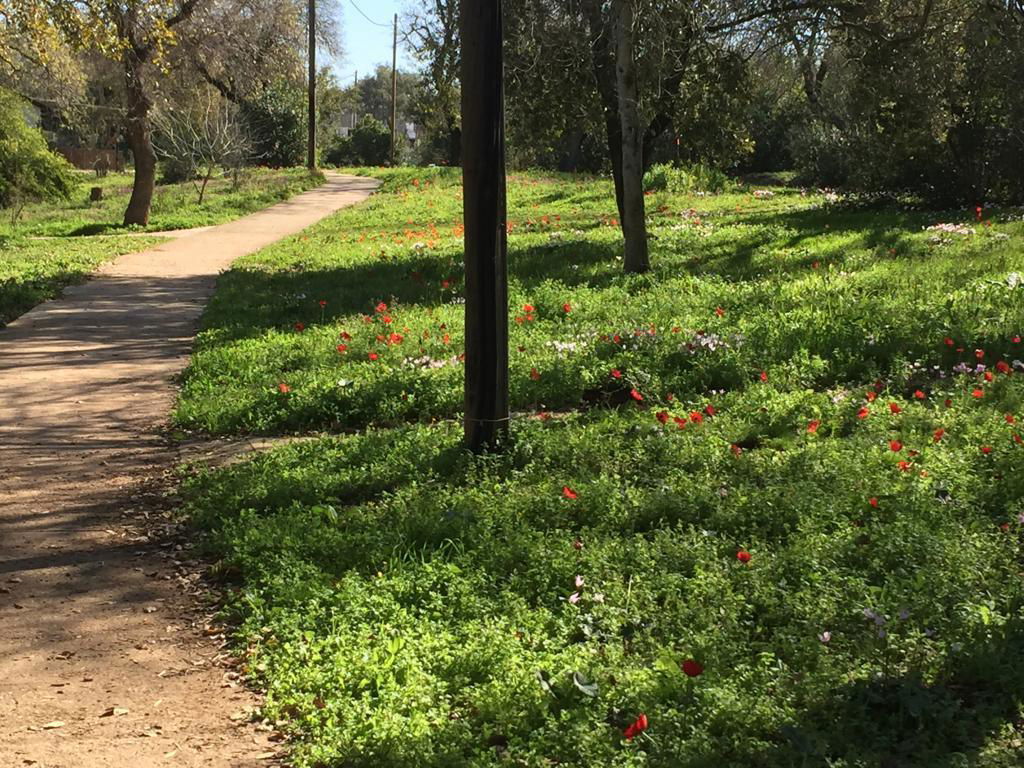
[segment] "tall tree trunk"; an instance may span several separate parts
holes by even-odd
[[[625,201],[625,191],[623,173],[623,157],[622,124],[618,109],[610,110],[605,108],[605,117],[607,141],[612,167],[617,209],[620,221],[625,221],[626,216]]]
[[[643,143],[644,133],[639,115],[637,74],[634,58],[633,0],[616,0],[613,4],[616,38],[616,66],[619,112],[621,116],[623,201],[622,225],[625,241],[625,271],[629,273],[641,273],[649,271],[649,264],[643,180]]]
[[[612,167],[618,213],[621,222],[625,218],[622,167],[622,134],[616,83],[616,74],[610,27],[602,7],[602,0],[585,0],[582,5],[587,21],[590,38],[592,65],[604,113],[607,146]]]
[[[130,200],[124,216],[124,225],[147,225],[156,181],[156,155],[152,144],[149,114],[152,104],[145,91],[142,69],[144,64],[129,52],[125,62],[127,105],[126,137],[134,158],[134,180]]]

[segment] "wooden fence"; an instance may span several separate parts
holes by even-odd
[[[71,147],[60,147],[55,150],[77,168],[88,170],[113,171],[123,171],[125,166],[124,157],[117,150],[109,149],[94,149]]]

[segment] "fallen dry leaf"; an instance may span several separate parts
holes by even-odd
[[[122,707],[111,707],[101,713],[100,717],[112,717],[121,716],[129,713],[129,709]]]
[[[41,727],[45,730],[60,728],[65,726],[65,721],[53,721],[45,724]]]

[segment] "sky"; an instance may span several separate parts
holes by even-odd
[[[392,26],[393,14],[400,13],[407,0],[341,0],[344,58],[333,62],[333,69],[343,82],[351,83],[357,70],[361,79],[371,73],[378,64],[391,65],[393,31]],[[403,52],[400,40],[399,45],[399,71],[411,68],[413,63]],[[372,21],[386,26],[378,26],[365,18],[359,11],[357,5]]]

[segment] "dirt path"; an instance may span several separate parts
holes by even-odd
[[[251,216],[123,257],[103,268],[93,281],[67,290],[64,299],[43,304],[0,331],[0,767],[99,768],[174,766],[213,768],[266,765],[275,748],[267,733],[242,723],[242,714],[257,702],[219,661],[218,638],[209,636],[201,606],[188,592],[195,579],[187,548],[157,547],[124,523],[159,508],[148,495],[149,481],[174,465],[177,455],[160,437],[160,428],[174,402],[173,378],[185,365],[197,319],[212,290],[216,275],[236,258],[300,230],[344,206],[365,199],[376,186],[372,180],[329,175],[326,185]]]

